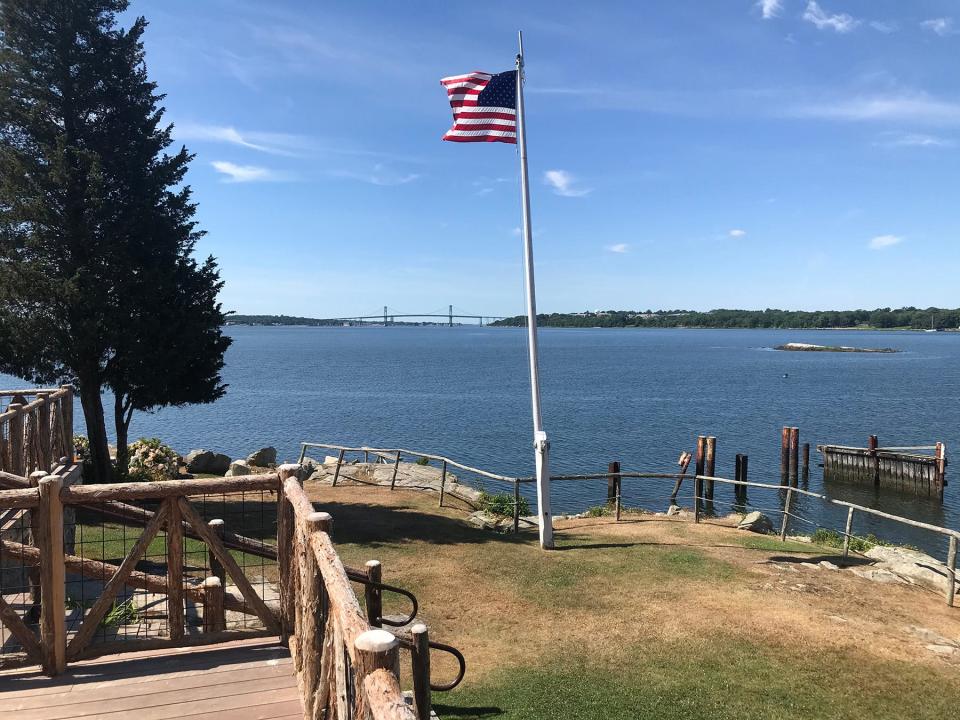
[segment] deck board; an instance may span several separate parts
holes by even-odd
[[[0,720],[99,720],[116,720],[128,718],[139,720],[166,720],[197,717],[245,720],[274,720],[303,717],[292,665],[287,649],[272,641],[255,640],[210,647],[152,651],[111,656],[72,664],[64,676],[48,678],[34,671],[15,671],[0,673]]]

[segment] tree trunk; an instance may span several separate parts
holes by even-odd
[[[129,458],[128,435],[129,426],[132,414],[125,406],[123,394],[115,393],[114,408],[114,419],[117,442],[116,465],[116,473],[119,478],[126,478],[128,474]]]
[[[105,420],[101,397],[101,387],[97,379],[81,374],[79,378],[79,391],[89,443],[90,463],[94,474],[94,478],[85,478],[86,481],[102,482],[111,482],[113,474],[105,425]]]

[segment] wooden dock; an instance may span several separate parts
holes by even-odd
[[[215,720],[278,720],[304,717],[292,662],[287,648],[274,641],[246,640],[203,648],[178,648],[113,655],[71,664],[63,675],[51,678],[36,670],[19,670],[0,673],[0,720],[73,720],[121,720],[127,718],[142,720],[160,720],[173,718]]]

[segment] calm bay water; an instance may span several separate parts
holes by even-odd
[[[779,481],[779,433],[783,424],[801,427],[801,442],[865,445],[868,434],[878,434],[882,445],[911,445],[945,441],[949,451],[960,452],[960,333],[727,330],[544,329],[541,336],[544,423],[551,438],[553,473],[599,472],[612,460],[621,460],[624,469],[672,473],[680,450],[692,450],[699,433],[718,436],[718,475],[732,478],[735,453],[749,454],[751,480]],[[498,473],[532,475],[531,427],[524,330],[501,328],[320,328],[230,327],[234,340],[223,376],[230,386],[226,396],[215,404],[137,415],[130,436],[160,436],[182,453],[204,446],[238,457],[266,444],[277,446],[281,459],[295,459],[301,440],[357,445],[399,446],[445,455]],[[960,465],[956,466],[943,503],[831,484],[830,494],[943,526],[960,527]],[[605,483],[555,483],[554,512],[575,512],[603,502]],[[891,355],[776,352],[769,348],[789,341],[897,348],[903,352]],[[657,486],[653,480],[624,482],[625,504],[664,510],[670,484]],[[945,543],[930,535],[898,532],[892,525],[861,523],[855,528],[940,551]],[[803,501],[798,508],[802,515],[841,529],[844,512],[825,511],[821,502]],[[751,504],[772,508],[780,502],[775,493],[751,491]],[[733,492],[717,487],[718,510],[727,510]],[[823,489],[821,469],[811,468],[810,489]]]

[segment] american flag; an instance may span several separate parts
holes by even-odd
[[[440,83],[446,88],[453,112],[454,124],[441,139],[456,142],[500,142],[516,144],[516,70],[493,74],[477,72],[443,78]]]

